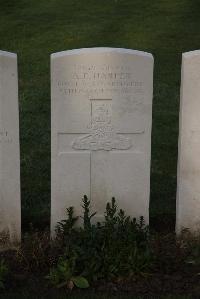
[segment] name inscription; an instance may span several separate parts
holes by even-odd
[[[73,65],[70,78],[63,79],[57,80],[56,84],[60,92],[65,95],[90,94],[102,94],[106,93],[117,94],[143,94],[144,90],[144,83],[141,81],[136,79],[134,74],[128,66],[113,66],[105,65],[101,66],[91,65],[90,66],[84,65]]]

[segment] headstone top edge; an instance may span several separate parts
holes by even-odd
[[[196,56],[200,56],[200,50],[196,50],[192,51],[186,52],[182,54],[183,59],[191,58],[192,57]]]
[[[17,54],[15,53],[5,51],[1,50],[0,51],[0,56],[5,56],[15,58],[17,58]]]
[[[56,58],[70,55],[83,54],[88,54],[95,53],[99,54],[104,53],[109,53],[114,52],[112,53],[127,54],[137,55],[139,56],[148,57],[152,59],[152,60],[154,59],[152,54],[147,52],[136,50],[129,49],[123,48],[102,47],[94,47],[92,48],[84,48],[69,50],[53,53],[51,54],[51,58]]]

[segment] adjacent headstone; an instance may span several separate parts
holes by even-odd
[[[21,226],[21,218],[20,189],[20,170],[19,147],[19,123],[18,100],[18,89],[17,66],[17,58],[16,54],[0,51],[0,248],[7,246],[11,243],[20,242]]]
[[[52,189],[51,216],[52,234],[57,222],[66,218],[66,207],[73,206],[77,215],[82,214],[81,199],[85,193],[91,200],[93,211],[97,211],[96,221],[103,220],[106,203],[115,197],[119,206],[125,210],[127,214],[135,217],[144,216],[147,224],[149,217],[150,163],[151,149],[152,98],[153,84],[153,58],[151,54],[134,50],[110,48],[90,48],[73,50],[52,54],[51,58],[52,126]]]
[[[180,113],[179,151],[178,166],[177,191],[177,218],[176,229],[178,233],[184,228],[188,228],[195,231],[200,229],[200,51],[191,51],[193,52],[184,53],[182,57],[182,79]]]

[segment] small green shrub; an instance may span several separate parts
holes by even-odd
[[[102,223],[92,224],[92,219],[96,213],[91,213],[90,208],[90,202],[85,195],[83,201],[83,227],[74,226],[79,218],[74,216],[74,212],[72,207],[67,209],[67,219],[59,222],[56,229],[57,237],[57,241],[62,244],[63,252],[62,254],[66,262],[74,258],[73,275],[86,277],[90,281],[94,281],[100,279],[117,279],[121,277],[128,278],[139,274],[144,275],[149,271],[152,264],[152,255],[149,244],[149,228],[145,225],[143,217],[141,217],[139,223],[133,218],[126,216],[124,210],[119,210],[113,197],[111,202],[106,205],[105,219]]]
[[[81,276],[75,276],[73,275],[75,270],[75,260],[74,258],[68,259],[61,258],[58,262],[57,266],[51,269],[49,274],[46,278],[50,281],[50,283],[58,288],[65,287],[71,289],[75,286],[79,288],[88,288],[89,286],[88,280]]]

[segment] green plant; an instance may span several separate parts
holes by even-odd
[[[67,259],[61,258],[58,262],[56,267],[55,267],[51,269],[49,274],[46,278],[50,281],[52,285],[56,286],[57,288],[66,287],[69,289],[73,289],[74,285],[75,286],[79,288],[88,288],[89,286],[87,279],[82,276],[78,276],[74,275],[75,267],[75,258]]]
[[[100,279],[116,279],[120,277],[131,277],[139,274],[143,275],[150,270],[152,262],[152,257],[149,240],[149,229],[145,224],[142,216],[138,223],[135,218],[131,219],[122,209],[118,210],[115,198],[112,198],[111,202],[106,204],[105,218],[102,223],[92,224],[92,218],[97,214],[91,212],[90,201],[85,194],[83,201],[83,215],[83,227],[74,226],[79,217],[74,217],[73,208],[67,209],[67,219],[59,222],[56,229],[57,235],[57,241],[62,243],[63,253],[70,260],[72,256],[76,256],[75,273],[80,273],[90,281],[94,281]]]
[[[84,224],[84,228],[86,231],[91,229],[91,220],[96,214],[96,212],[95,212],[91,214],[90,213],[90,202],[85,194],[82,200],[83,202],[83,203],[82,207],[84,212],[84,214],[82,218],[83,218]]]
[[[66,219],[59,221],[56,227],[56,237],[58,241],[58,242],[62,242],[61,241],[65,243],[67,239],[71,236],[73,232],[75,233],[74,229],[74,225],[75,225],[79,217],[74,217],[74,208],[72,207],[70,207],[66,209]],[[64,239],[67,238],[66,240]]]
[[[4,288],[5,286],[5,281],[9,271],[7,265],[6,265],[4,260],[2,259],[0,262],[0,289]]]

